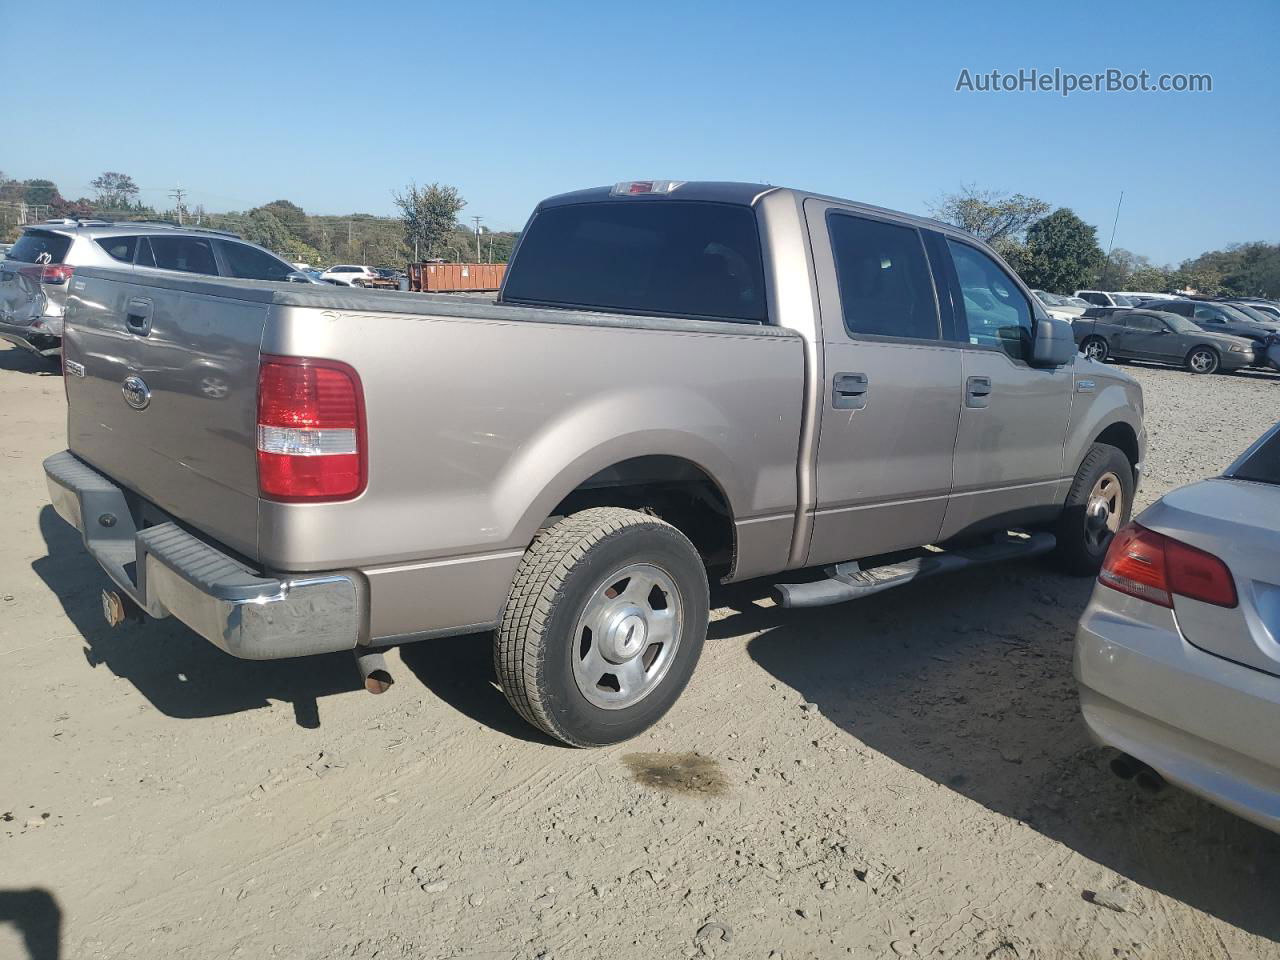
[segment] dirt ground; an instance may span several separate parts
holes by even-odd
[[[349,655],[260,664],[227,657],[172,620],[110,630],[100,618],[101,573],[47,504],[40,459],[64,446],[63,386],[32,357],[0,346],[0,688],[0,958],[305,958],[545,958],[788,957],[1089,958],[1280,957],[1280,839],[1174,789],[1151,797],[1112,777],[1080,727],[1069,665],[1073,628],[1092,586],[1033,563],[987,568],[819,611],[783,611],[770,605],[762,582],[719,591],[705,655],[685,696],[657,730],[617,748],[577,752],[546,741],[516,718],[493,684],[487,636],[407,646],[391,659],[398,683],[383,697],[364,693]],[[1151,455],[1139,505],[1176,485],[1216,472],[1280,415],[1280,375],[1194,377],[1178,370],[1129,366],[1145,385]]]

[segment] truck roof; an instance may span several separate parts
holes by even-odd
[[[656,192],[626,198],[657,201],[673,199],[754,206],[763,196],[778,193],[792,194],[799,201],[809,198],[845,204],[863,211],[913,223],[917,226],[964,238],[972,243],[976,238],[961,229],[938,220],[831,195],[760,183],[725,181],[674,181],[678,184],[668,192]],[[584,189],[553,196],[542,201],[538,206],[542,208],[587,202],[599,202],[617,198],[616,184]]]

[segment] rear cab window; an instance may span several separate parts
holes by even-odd
[[[71,237],[49,231],[27,230],[7,253],[7,259],[34,264],[62,264],[71,244]]]
[[[766,323],[768,319],[760,239],[754,210],[748,206],[704,201],[661,200],[622,200],[578,203],[542,208],[529,225],[506,277],[503,297],[505,301],[626,313]]]

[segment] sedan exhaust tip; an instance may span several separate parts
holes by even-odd
[[[1141,761],[1125,753],[1120,753],[1111,760],[1109,765],[1112,772],[1121,779],[1134,781],[1137,786],[1145,792],[1153,794],[1160,792],[1165,787],[1165,780],[1159,773]]]

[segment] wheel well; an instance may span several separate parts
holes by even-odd
[[[1119,449],[1124,453],[1135,473],[1138,463],[1139,451],[1136,433],[1128,424],[1120,422],[1112,424],[1105,429],[1095,438],[1095,442],[1110,445]]]
[[[732,568],[735,555],[735,537],[732,513],[726,497],[716,482],[696,464],[679,457],[653,455],[629,459],[598,472],[578,486],[557,505],[549,519],[565,516],[590,507],[613,506],[637,510],[656,516],[674,526],[688,537],[712,573],[725,576]]]

